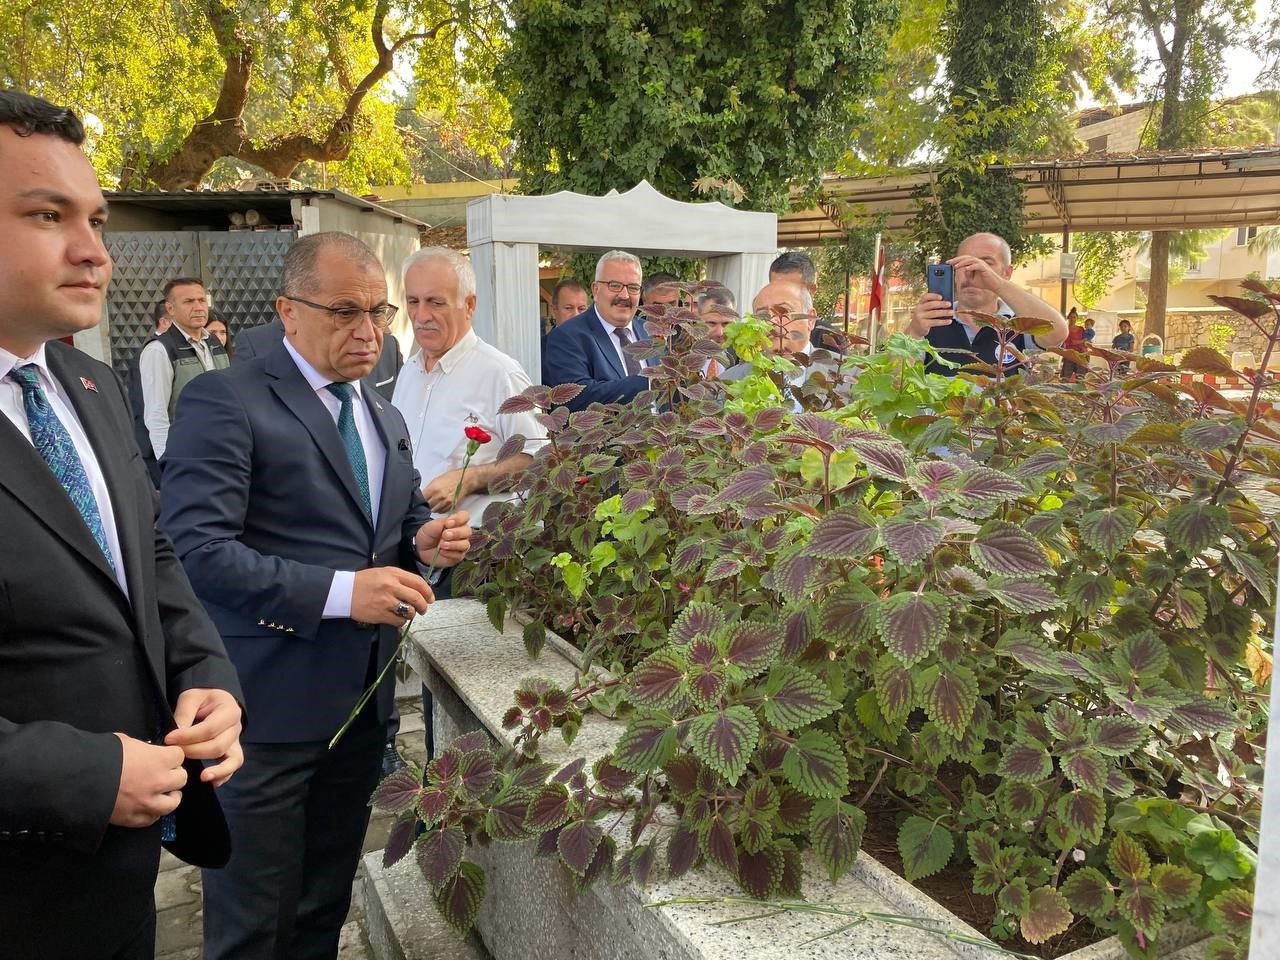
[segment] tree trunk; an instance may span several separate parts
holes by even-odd
[[[1164,340],[1169,278],[1169,260],[1170,234],[1166,232],[1157,232],[1152,234],[1150,246],[1150,274],[1144,334],[1157,334]]]

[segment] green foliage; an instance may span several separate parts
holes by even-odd
[[[866,90],[897,17],[895,0],[811,0],[798,6],[748,0],[744,3],[644,2],[623,7],[601,0],[568,4],[547,0],[515,0],[510,10],[515,32],[499,78],[512,104],[516,162],[526,192],[547,193],[567,189],[593,194],[629,189],[645,178],[662,193],[684,200],[704,199],[757,209],[782,209],[792,183],[812,184],[835,163],[855,125],[855,100]]]
[[[1077,257],[1077,275],[1074,285],[1074,297],[1086,308],[1095,307],[1111,289],[1112,282],[1128,255],[1138,245],[1138,235],[1133,232],[1112,233],[1108,232],[1090,232],[1075,235],[1072,242],[1073,251]]]
[[[810,848],[833,881],[850,869],[872,809],[892,826],[907,878],[969,870],[974,891],[993,900],[992,936],[1045,943],[1085,916],[1101,934],[1116,933],[1135,957],[1151,955],[1173,922],[1186,921],[1214,934],[1217,954],[1242,956],[1256,868],[1261,771],[1257,629],[1273,619],[1277,525],[1240,491],[1241,480],[1273,482],[1280,464],[1270,441],[1280,417],[1256,403],[1267,378],[1243,374],[1254,388],[1248,401],[1228,401],[1180,374],[1230,369],[1207,347],[1186,351],[1180,368],[1143,358],[1072,385],[967,369],[951,380],[926,376],[906,340],[891,340],[889,356],[830,358],[797,389],[765,356],[749,379],[783,402],[735,409],[696,374],[717,346],[698,339],[695,317],[678,310],[657,324],[683,323],[693,336],[670,342],[647,393],[626,404],[556,411],[578,388],[532,386],[506,407],[540,410],[552,438],[519,482],[523,501],[488,515],[477,561],[454,574],[458,587],[572,637],[588,662],[573,689],[525,680],[505,721],[514,745],[489,752],[465,737],[416,777],[400,773],[381,786],[374,803],[429,825],[418,852],[431,885],[457,893],[455,917],[466,913],[475,889],[454,828],[479,842],[534,838],[585,884],[599,875],[645,883],[660,844],[676,877],[700,863],[728,872],[750,897],[800,896],[801,849]],[[603,694],[621,723],[613,753],[590,768],[580,759],[557,771],[537,760],[541,738],[558,728],[565,736]],[[1280,342],[1280,294],[1252,285],[1267,302],[1224,298],[1266,325],[1273,351]],[[620,856],[606,826],[631,811],[631,850]],[[731,331],[748,354],[760,347],[759,323],[749,318]],[[884,399],[878,374],[894,374],[907,409]],[[578,596],[563,572],[572,561],[591,582]],[[395,854],[406,855],[411,842],[393,831]],[[993,319],[1002,336],[1018,324]]]

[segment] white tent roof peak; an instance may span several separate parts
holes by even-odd
[[[622,194],[612,190],[600,197],[565,191],[543,196],[489,195],[469,202],[467,210],[467,237],[470,247],[480,243],[535,243],[541,246],[572,250],[623,249],[639,255],[662,256],[707,257],[746,253],[771,254],[777,251],[777,218],[775,214],[738,210],[717,202],[695,203],[672,200],[644,180]]]

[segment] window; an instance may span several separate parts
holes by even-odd
[[[1099,152],[1103,152],[1107,149],[1108,135],[1104,134],[1096,137],[1089,138],[1086,142],[1086,151],[1090,153]]]
[[[1258,226],[1250,226],[1248,227],[1241,227],[1237,228],[1235,246],[1239,247],[1247,245],[1248,242],[1257,236]]]

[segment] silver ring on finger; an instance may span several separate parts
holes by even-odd
[[[393,611],[397,617],[405,620],[409,619],[412,611],[412,607],[403,601],[399,601],[396,605]]]

